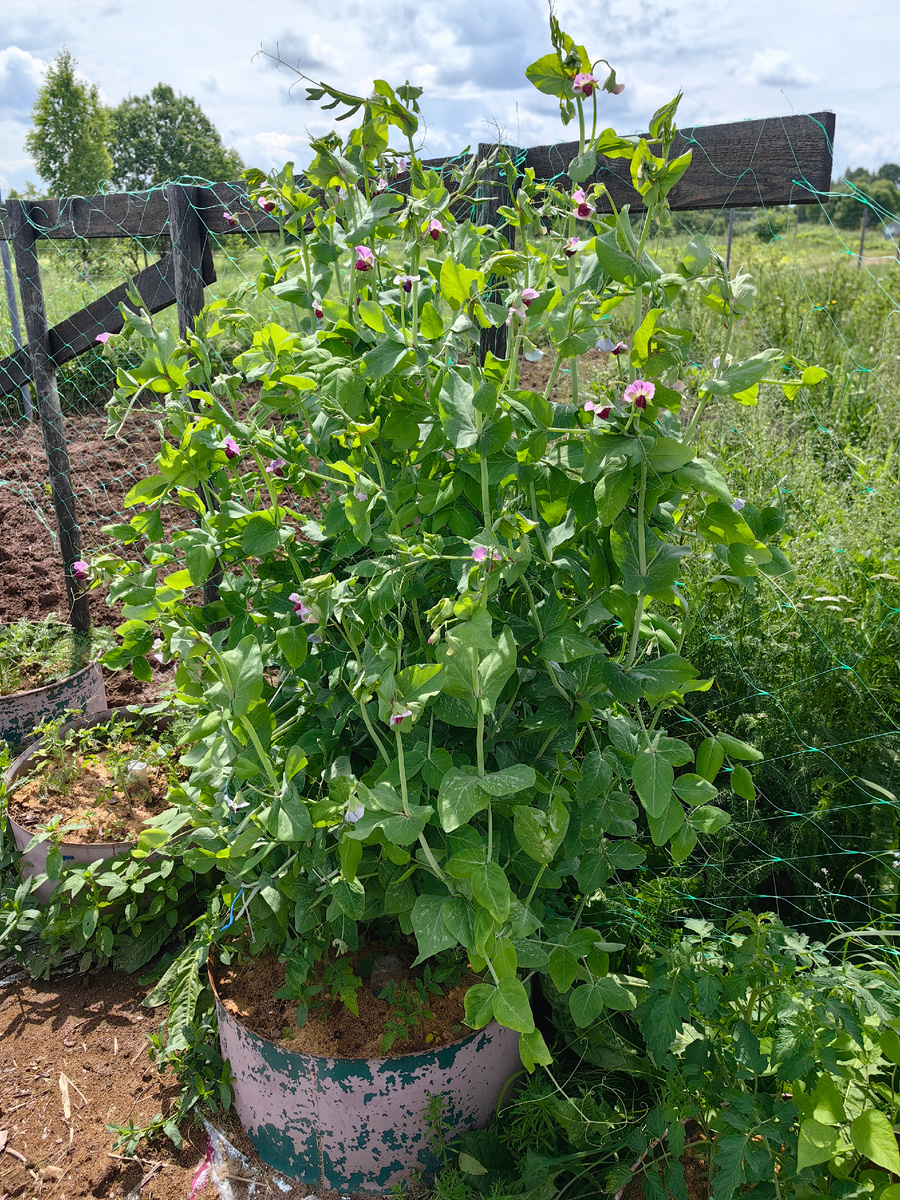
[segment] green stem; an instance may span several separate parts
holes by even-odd
[[[367,713],[367,704],[360,699],[359,704],[362,717],[370,736],[377,747],[386,764],[390,764],[391,760],[389,755],[383,743],[374,728]]]
[[[541,864],[541,865],[527,897],[524,902],[524,906],[527,910],[536,891],[540,881],[547,868],[547,864]]]
[[[544,399],[548,401],[555,385],[557,377],[561,368],[563,360],[558,354],[552,367],[544,395]],[[566,430],[567,433],[572,431]]]
[[[278,786],[278,782],[269,756],[265,753],[257,733],[249,719],[246,715],[241,715],[241,722],[254,746],[271,785],[277,792]]]
[[[410,811],[408,795],[408,788],[405,770],[405,764],[402,735],[398,727],[395,727],[395,733],[398,756],[398,765],[401,789],[401,797],[404,813],[408,818],[410,815]]]
[[[429,865],[439,880],[449,887],[447,880],[435,858],[431,849],[424,837],[420,832],[418,839],[419,843],[422,848],[425,857]]]

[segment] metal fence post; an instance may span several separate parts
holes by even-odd
[[[499,169],[491,169],[484,177],[477,215],[477,224],[482,225],[497,226],[500,221],[498,210],[503,203],[504,196]],[[508,332],[505,324],[494,327],[488,327],[480,332],[480,359],[483,364],[489,351],[498,359],[506,359],[508,350]],[[499,149],[496,143],[479,144],[477,155],[479,162],[487,159]],[[515,226],[506,226],[505,235],[511,248],[515,247]],[[488,296],[493,303],[499,303],[500,293],[494,288]]]
[[[36,244],[37,235],[30,215],[31,205],[23,201],[12,201],[7,206],[11,241],[13,246],[37,405],[47,459],[65,581],[70,620],[74,630],[86,632],[91,628],[87,592],[74,576],[73,564],[81,558],[80,538],[67,444],[57,386],[55,368],[49,354],[47,321]]]

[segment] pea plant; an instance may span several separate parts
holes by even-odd
[[[518,170],[502,146],[440,172],[425,168],[416,150],[421,89],[378,81],[367,98],[310,83],[307,96],[356,126],[313,140],[314,158],[301,184],[292,171],[247,174],[255,197],[283,230],[249,291],[276,304],[280,320],[260,320],[244,292],[211,303],[182,343],[130,312],[126,333],[144,353],[139,366],[120,370],[110,420],[119,430],[132,404],[158,399],[162,446],[152,473],[126,499],[137,515],[110,531],[127,549],[91,564],[127,618],[107,663],[149,677],[153,652],[176,661],[177,700],[194,714],[182,762],[191,774],[171,795],[194,834],[182,861],[196,872],[223,871],[224,931],[283,956],[356,952],[374,921],[416,941],[419,962],[455,949],[483,979],[466,992],[466,1022],[477,1029],[494,1019],[519,1032],[528,1069],[551,1058],[531,1013],[527,978],[547,971],[583,1028],[605,1011],[635,1007],[626,979],[608,971],[610,946],[582,920],[589,899],[644,862],[646,839],[681,863],[730,819],[719,793],[752,794],[753,748],[722,730],[706,729],[698,746],[678,736],[692,691],[710,687],[683,653],[692,607],[679,581],[685,556],[701,556],[716,587],[774,586],[791,569],[778,545],[782,514],[733,497],[720,473],[696,451],[704,408],[713,396],[751,405],[777,351],[734,362],[727,355],[735,322],[751,308],[756,288],[698,238],[688,242],[675,272],[664,272],[647,251],[650,227],[667,221],[667,195],[691,159],[671,157],[678,97],[655,113],[647,138],[597,132],[599,106],[622,88],[552,21],[553,50],[527,73],[579,126],[579,149],[566,178],[547,183]],[[679,325],[672,306],[690,288],[721,318],[722,354],[707,374],[690,363],[692,331]],[[628,160],[643,214],[616,208],[593,174],[599,154]],[[601,340],[618,370],[589,388],[579,360]],[[519,363],[542,350],[554,363],[543,393],[522,385]],[[486,172],[506,181],[499,227],[482,221]],[[482,331],[507,326],[508,357],[479,352]],[[564,366],[572,383],[561,403],[553,392]]]

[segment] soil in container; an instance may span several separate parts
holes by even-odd
[[[58,832],[65,830],[65,841],[77,844],[135,842],[147,823],[166,809],[169,787],[185,774],[178,766],[172,726],[161,737],[120,719],[112,725],[60,732],[60,721],[45,727],[41,747],[31,760],[32,770],[11,788],[9,798],[10,816],[28,831],[53,823]]]
[[[464,1000],[467,989],[481,980],[466,969],[463,959],[440,955],[435,961],[414,967],[415,946],[376,943],[353,955],[318,960],[302,983],[293,978],[291,968],[270,952],[252,958],[240,948],[230,950],[231,960],[226,966],[224,953],[212,968],[218,994],[226,1010],[253,1032],[289,1050],[326,1057],[371,1058],[395,1056],[443,1047],[473,1033],[464,1023]]]

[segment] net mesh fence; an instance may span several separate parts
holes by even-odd
[[[819,935],[852,927],[890,933],[900,897],[900,582],[898,446],[900,442],[900,263],[897,214],[853,184],[796,207],[675,211],[669,227],[652,231],[648,251],[664,269],[673,269],[688,238],[699,234],[758,280],[758,302],[736,326],[729,351],[738,359],[777,346],[789,364],[820,364],[829,375],[815,387],[788,389],[764,383],[755,407],[714,401],[701,428],[701,452],[720,469],[735,494],[758,506],[779,506],[786,520],[782,543],[795,577],[761,591],[701,588],[710,564],[690,568],[684,582],[693,609],[686,651],[714,685],[693,698],[690,712],[672,718],[672,727],[721,723],[762,750],[755,801],[730,796],[731,823],[717,835],[714,851],[674,872],[648,843],[648,864],[610,900],[611,915],[650,938],[694,915],[720,922],[740,907],[775,908],[786,922]],[[127,342],[112,351],[99,345],[60,367],[58,378],[84,554],[106,547],[103,526],[128,516],[123,497],[150,469],[159,441],[152,408],[137,408],[118,439],[105,439],[105,405],[132,351]],[[25,419],[21,391],[9,390],[0,400],[0,540],[7,559],[14,539],[20,556],[6,577],[0,621],[62,609],[64,590],[40,426]],[[167,255],[171,239],[162,234],[74,241],[39,239],[38,248],[48,322],[51,327]],[[248,230],[210,236],[215,280],[206,287],[206,299],[228,296],[244,284],[249,303],[265,249],[280,237]],[[691,354],[699,369],[715,354],[717,316],[689,298],[674,301],[686,325],[697,331]],[[14,353],[9,308],[0,305],[0,356]],[[598,380],[613,369],[607,355],[593,353],[589,366]],[[175,305],[156,314],[155,322],[178,331]],[[32,571],[31,590],[14,585]],[[692,148],[704,151],[696,130]]]

